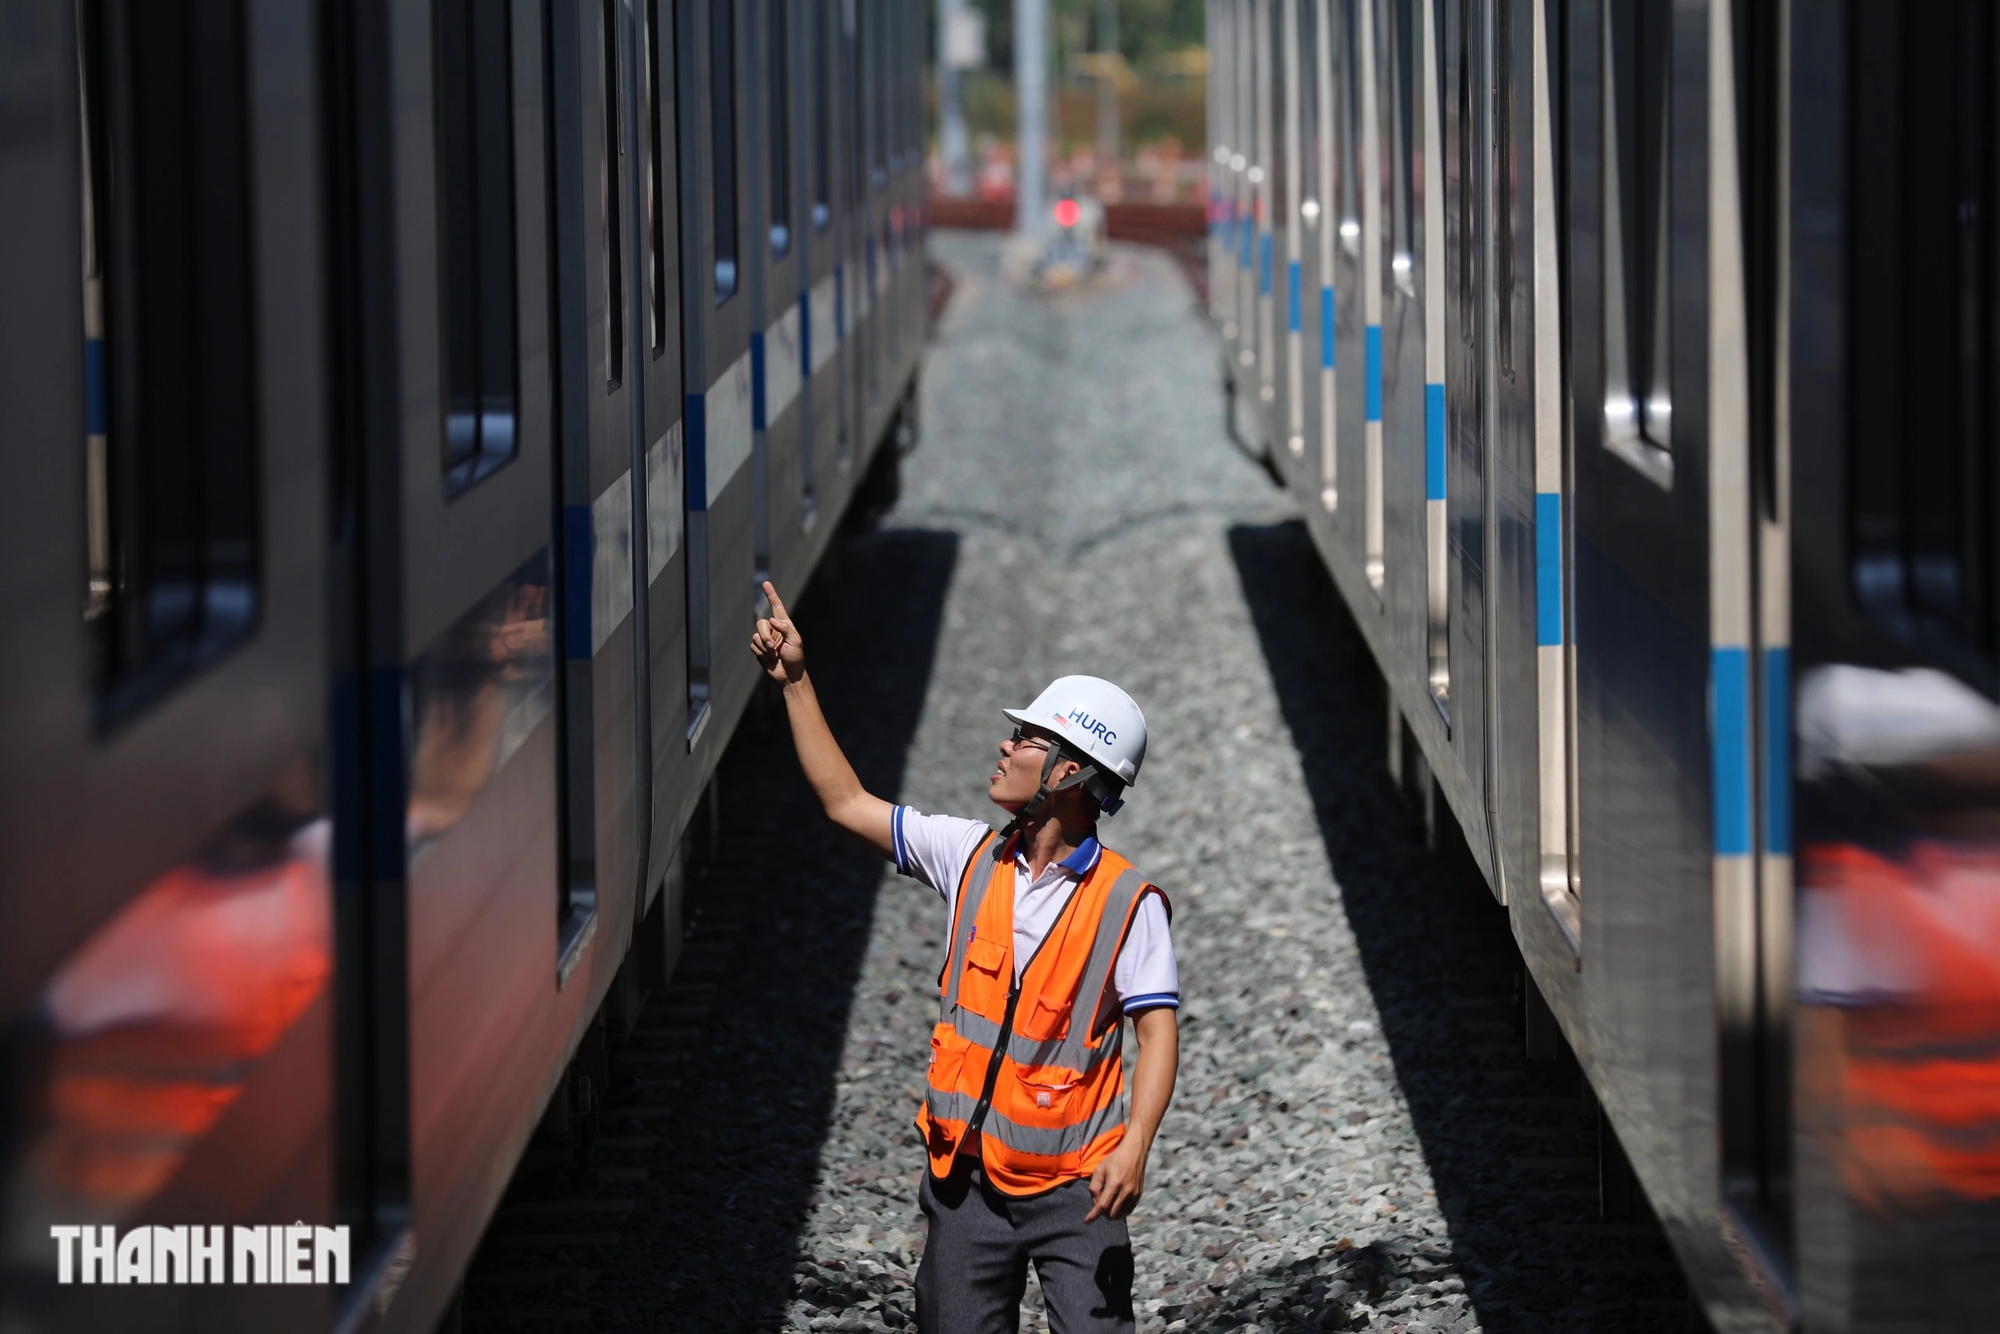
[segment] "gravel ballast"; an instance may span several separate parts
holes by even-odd
[[[904,462],[902,499],[878,531],[851,539],[797,608],[813,675],[834,727],[872,791],[922,809],[1003,820],[983,795],[1008,705],[1024,704],[1054,675],[1083,671],[1121,682],[1147,711],[1151,743],[1142,779],[1102,836],[1171,895],[1184,994],[1181,1079],[1133,1223],[1140,1329],[1153,1331],[1450,1330],[1678,1331],[1686,1298],[1654,1225],[1598,1221],[1594,1114],[1571,1075],[1538,1076],[1519,1058],[1513,953],[1503,917],[1468,862],[1430,853],[1384,771],[1381,689],[1287,499],[1223,437],[1217,347],[1171,259],[1117,246],[1107,270],[1078,292],[1032,296],[1001,279],[997,239],[947,232],[932,247],[958,282],[924,369],[922,446]],[[493,1279],[531,1264],[490,1239],[468,1288],[468,1321],[502,1325],[552,1301],[598,1327],[701,1331],[914,1329],[911,1281],[924,1241],[914,1197],[924,1158],[911,1124],[923,1076],[945,923],[940,899],[841,838],[816,814],[779,714],[762,708],[746,721],[719,776],[723,833],[714,870],[690,888],[687,950],[673,986],[614,1056],[613,1114],[577,1195],[634,1201],[584,1257],[552,1247],[590,1279],[497,1300]],[[1045,1328],[1031,1281],[1025,1329]]]

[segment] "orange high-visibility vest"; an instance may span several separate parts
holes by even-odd
[[[988,835],[961,875],[941,990],[940,1020],[934,1029],[926,1098],[917,1118],[935,1176],[946,1176],[969,1132],[979,1133],[979,1156],[989,1181],[1002,1192],[1027,1196],[1093,1173],[1124,1137],[1128,1109],[1121,1055],[1123,1024],[1116,1019],[1099,1035],[1091,1031],[1117,957],[1142,897],[1159,889],[1145,882],[1126,860],[1106,849],[1075,889],[1015,983],[1012,842]]]

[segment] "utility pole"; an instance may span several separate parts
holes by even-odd
[[[1017,232],[1038,238],[1046,227],[1046,122],[1048,89],[1047,70],[1048,61],[1047,0],[1016,0],[1014,7],[1014,37],[1015,79],[1018,109],[1017,130]]]
[[[1097,143],[1098,172],[1101,180],[1108,173],[1115,173],[1119,162],[1118,75],[1118,0],[1098,0],[1098,45],[1101,63],[1099,85]]]

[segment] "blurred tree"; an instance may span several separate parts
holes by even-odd
[[[1201,45],[1204,40],[1204,0],[1120,0],[1118,31],[1120,49],[1128,63],[1136,67],[1158,55]],[[973,0],[974,5],[987,16],[988,68],[1003,74],[1011,73],[1013,58],[1013,0]],[[1084,49],[1096,49],[1096,0],[1054,0],[1052,11],[1057,20],[1082,25]]]

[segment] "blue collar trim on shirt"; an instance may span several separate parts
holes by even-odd
[[[1101,846],[1094,836],[1088,836],[1070,855],[1059,863],[1061,868],[1081,878],[1089,873],[1095,866],[1102,852]]]
[[[1086,876],[1098,864],[1102,851],[1101,845],[1094,836],[1089,836],[1067,857],[1055,864],[1058,868],[1080,878]],[[1018,861],[1025,858],[1022,835],[1018,832],[1010,836],[1002,851],[1003,856],[1009,854]]]

